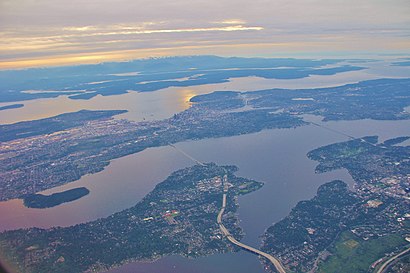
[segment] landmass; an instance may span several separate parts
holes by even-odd
[[[89,190],[84,187],[79,187],[62,192],[54,193],[50,195],[36,194],[29,195],[24,197],[23,201],[25,206],[31,208],[50,208],[65,203],[74,201],[83,197],[89,194]]]
[[[398,62],[393,62],[392,65],[395,66],[410,66],[410,58],[404,58],[404,59]]]
[[[295,79],[308,77],[312,75],[333,75],[338,73],[366,69],[363,67],[337,64],[344,60],[328,59],[317,60],[282,58],[226,58],[214,56],[181,56],[179,57],[169,57],[144,59],[125,62],[95,64],[76,66],[41,68],[35,68],[20,70],[0,71],[0,81],[2,85],[0,92],[0,102],[7,102],[27,100],[42,98],[52,98],[63,95],[68,95],[72,99],[90,99],[98,95],[108,96],[122,94],[133,91],[142,92],[154,91],[173,86],[192,86],[228,82],[230,78],[254,76],[272,79]],[[330,65],[334,67],[322,67]]]
[[[76,127],[84,126],[88,122],[94,120],[105,120],[115,115],[121,114],[127,112],[124,110],[114,110],[96,111],[83,110],[76,112],[63,114],[49,118],[30,121],[25,121],[7,125],[0,125],[0,142],[2,142],[41,135],[49,135],[53,133],[70,129]]]
[[[262,250],[273,255],[281,260],[285,267],[292,272],[337,272],[342,268],[347,272],[374,272],[393,253],[398,253],[409,247],[410,221],[409,207],[410,203],[410,190],[409,186],[410,176],[410,146],[395,146],[409,137],[403,137],[387,140],[383,143],[378,143],[378,137],[370,136],[321,147],[308,153],[309,158],[318,161],[317,172],[323,172],[342,168],[346,168],[355,180],[354,190],[349,190],[346,184],[341,181],[334,181],[321,186],[316,196],[311,200],[299,202],[286,218],[268,228],[263,237],[263,243]]]
[[[388,260],[397,253],[402,252],[403,249],[407,250],[410,246],[409,242],[403,239],[403,234],[390,234],[382,237],[365,240],[360,239],[351,232],[342,232],[329,249],[329,254],[332,254],[323,263],[319,264],[319,268],[317,272],[321,273],[332,272],[337,272],[338,269],[342,268],[349,272],[361,272],[366,273],[370,272],[381,273],[381,272],[385,273],[389,270],[379,270],[382,264]],[[390,272],[395,273],[401,272],[399,270]]]
[[[239,250],[225,238],[217,222],[217,217],[222,205],[222,198],[225,187],[229,189],[223,220],[225,226],[235,238],[241,239],[243,235],[236,212],[238,207],[237,197],[242,194],[247,194],[262,187],[263,183],[235,176],[236,166],[219,166],[213,163],[208,163],[179,170],[173,173],[133,207],[114,214],[106,218],[69,227],[57,227],[49,229],[29,228],[0,233],[0,248],[3,256],[11,263],[16,265],[21,272],[96,272],[131,261],[141,261],[154,260],[166,255],[180,255],[188,257],[194,257]]]
[[[9,105],[3,106],[0,107],[0,111],[12,109],[15,109],[24,107],[24,104],[13,104]]]
[[[258,132],[265,129],[282,128],[293,128],[309,124],[301,119],[301,115],[306,114],[322,115],[325,120],[355,120],[368,118],[383,120],[393,120],[410,119],[410,114],[403,109],[410,104],[410,97],[407,91],[410,85],[410,79],[386,79],[369,81],[337,87],[327,88],[294,90],[278,89],[249,92],[216,92],[206,95],[197,96],[191,99],[193,104],[190,108],[167,119],[155,121],[134,122],[111,118],[125,111],[84,111],[63,114],[55,117],[0,126],[0,156],[0,200],[18,198],[73,181],[77,180],[84,175],[101,171],[109,164],[110,160],[141,151],[150,147],[165,146],[182,141],[231,136]]]
[[[410,255],[408,254],[404,256],[395,261],[387,268],[386,268],[385,272],[380,272],[383,273],[405,273],[410,272]]]
[[[0,145],[0,200],[18,198],[73,181],[77,180],[86,174],[100,172],[112,159],[139,152],[150,147],[166,146],[170,144],[192,139],[198,139],[230,136],[250,133],[272,128],[291,128],[303,125],[302,118],[283,114],[271,114],[266,110],[258,110],[243,112],[234,112],[225,107],[219,110],[208,107],[203,103],[195,106],[166,120],[136,123],[125,120],[108,119],[104,116],[96,119],[88,119],[84,124],[73,118],[79,117],[83,114],[94,116],[94,111],[89,111],[61,115],[58,119],[68,121],[67,129],[60,130],[57,126],[55,133],[47,129],[46,134],[38,134],[48,128],[53,128],[55,118],[44,119],[41,123],[50,121],[51,125],[39,129],[30,122],[11,125],[0,126],[1,138],[10,140]],[[235,102],[226,102],[227,105],[236,103],[242,105],[241,101]],[[35,136],[23,138],[23,136],[31,134]],[[109,111],[106,116],[114,114]],[[225,104],[221,100],[220,107]],[[83,124],[75,126],[78,122]]]
[[[181,141],[246,134],[274,128],[293,128],[309,124],[301,119],[302,114],[320,115],[326,120],[355,120],[367,118],[382,120],[395,120],[410,119],[410,114],[403,109],[410,104],[408,92],[410,79],[383,79],[329,88],[292,90],[278,89],[249,92],[224,91],[194,97],[190,108],[167,119],[155,121],[134,122],[112,118],[125,111],[81,111],[44,119],[0,126],[0,200],[19,198],[79,179],[83,175],[100,171],[113,159],[154,147],[170,145]],[[235,212],[237,205],[235,198],[238,194],[250,192],[260,187],[260,183],[235,177],[233,167],[219,167],[212,163],[177,171],[134,207],[103,219],[65,228],[15,230],[0,234],[0,247],[11,252],[5,254],[13,262],[29,271],[42,272],[51,268],[53,272],[71,272],[100,270],[132,260],[151,260],[166,255],[178,254],[191,257],[236,250],[223,235],[216,220],[223,194],[220,179],[227,174],[230,187],[223,223],[235,239],[240,239],[242,235]],[[365,272],[373,266],[376,271],[388,258],[384,253],[401,253],[408,243],[405,239],[409,233],[409,215],[410,147],[399,145],[410,137],[404,136],[379,143],[377,137],[370,136],[317,148],[307,155],[319,163],[315,171],[323,172],[345,167],[357,183],[351,192],[342,181],[334,181],[319,188],[317,196],[311,200],[299,203],[285,219],[268,228],[263,237],[263,251],[279,259],[288,270],[299,272],[327,272],[348,261],[351,272]],[[374,249],[371,254],[363,256],[363,250]],[[92,251],[108,249],[103,253]]]

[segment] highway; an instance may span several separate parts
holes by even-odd
[[[408,248],[394,256],[389,259],[384,263],[383,264],[376,272],[377,273],[385,273],[386,271],[393,261],[399,258],[405,254],[410,251],[410,247]]]
[[[227,198],[228,187],[226,183],[226,175],[223,180],[224,190],[222,201],[222,205],[221,209],[218,214],[217,218],[217,222],[219,226],[219,227],[222,232],[230,242],[236,245],[257,255],[262,256],[266,258],[275,266],[276,270],[280,273],[286,273],[286,272],[280,262],[274,257],[266,253],[252,247],[244,244],[236,240],[230,233],[223,224],[222,221],[222,217],[226,207],[227,202]]]

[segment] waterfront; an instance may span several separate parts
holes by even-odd
[[[367,80],[375,79],[384,77],[395,78],[400,78],[407,77],[410,72],[410,67],[390,66],[390,62],[386,61],[368,62],[354,64],[368,68],[363,70],[338,73],[334,75],[313,75],[305,78],[295,79],[269,79],[254,77],[231,78],[229,82],[216,84],[208,84],[186,87],[171,87],[152,92],[140,92],[130,91],[126,94],[107,96],[103,96],[99,95],[89,100],[75,100],[69,99],[67,95],[63,95],[56,98],[49,98],[9,103],[0,103],[0,107],[18,103],[24,104],[24,107],[20,108],[1,111],[0,120],[0,124],[8,124],[23,121],[45,118],[65,113],[78,111],[83,109],[94,110],[109,110],[116,109],[127,110],[127,113],[119,115],[115,118],[124,118],[135,121],[150,120],[157,120],[170,117],[174,114],[187,109],[190,105],[189,101],[192,96],[210,93],[216,91],[252,91],[276,88],[297,89],[331,87]],[[350,64],[342,62],[341,64]]]
[[[294,205],[299,201],[313,197],[318,187],[322,184],[334,179],[341,179],[352,185],[353,181],[346,170],[338,170],[330,173],[318,174],[314,173],[315,162],[307,159],[306,152],[316,147],[347,139],[345,137],[311,126],[306,126],[301,128],[282,130],[268,130],[256,134],[234,137],[181,143],[177,146],[202,161],[206,162],[212,160],[219,164],[236,164],[239,168],[238,175],[265,182],[265,186],[260,190],[248,195],[239,198],[239,218],[246,234],[243,242],[256,247],[260,244],[259,237],[268,226],[286,216]],[[259,259],[249,253],[242,251],[240,253],[224,255],[220,254],[193,260],[176,257],[167,257],[153,263],[136,263],[123,266],[109,272],[184,272],[219,272],[218,265],[226,265],[220,272],[249,272],[249,265],[254,264],[253,272],[264,272],[261,266],[253,263]],[[410,135],[410,121],[393,122],[364,120],[366,121],[342,122],[336,122],[326,123],[329,127],[347,132],[355,136],[379,134],[382,140],[399,135]]]
[[[315,163],[306,157],[307,152],[319,146],[345,140],[345,137],[312,125],[292,129],[280,129],[268,130],[253,134],[232,137],[183,142],[175,145],[179,148],[203,162],[215,162],[219,164],[233,164],[239,167],[238,175],[265,182],[265,186],[259,191],[239,198],[239,216],[246,235],[243,241],[256,247],[260,244],[259,237],[268,226],[284,217],[298,201],[310,198],[314,195],[318,186],[333,179],[343,179],[351,185],[352,181],[346,170],[340,170],[323,174],[314,174]],[[0,211],[4,220],[1,224],[1,229],[10,229],[33,226],[43,227],[72,225],[104,217],[133,205],[174,170],[193,164],[190,160],[170,146],[148,149],[142,152],[115,160],[102,172],[86,176],[75,182],[43,192],[50,193],[77,187],[84,186],[90,189],[90,194],[79,200],[48,209],[30,209],[23,206],[21,200],[12,200],[0,203]],[[254,255],[241,251],[241,253],[225,255],[220,254],[196,260],[190,260],[177,257],[168,257],[153,263],[146,264],[136,263],[124,266],[124,271],[117,269],[113,272],[129,272],[130,268],[136,272],[140,268],[149,268],[150,272],[168,272],[170,263],[181,272],[193,272],[191,268],[208,268],[212,273],[212,265],[219,263],[230,265],[225,259],[243,263],[244,269],[251,259],[259,263]],[[363,120],[352,121],[326,122],[326,126],[357,136],[380,134],[381,140],[402,135],[410,135],[410,121],[381,121]],[[314,117],[306,117],[310,119],[319,119]],[[225,272],[231,269],[225,267]],[[204,269],[200,272],[208,272]]]
[[[205,162],[215,162],[219,164],[233,164],[239,167],[238,175],[265,182],[265,186],[259,191],[239,198],[239,216],[246,235],[243,241],[258,248],[260,242],[259,237],[268,226],[284,217],[297,202],[312,197],[320,185],[333,179],[342,179],[352,185],[353,181],[346,170],[338,170],[331,173],[314,174],[315,163],[306,157],[306,153],[315,148],[332,143],[347,140],[344,136],[311,125],[294,129],[268,130],[253,134],[222,138],[191,141],[176,144],[177,147],[198,159]],[[48,194],[82,186],[87,187],[90,191],[89,195],[76,201],[48,209],[30,209],[23,206],[21,200],[12,200],[0,203],[0,214],[2,215],[1,230],[35,226],[39,227],[66,226],[89,221],[106,216],[132,206],[142,198],[173,171],[194,164],[190,160],[171,147],[160,147],[148,149],[140,153],[113,160],[105,170],[99,173],[85,176],[77,181],[42,192]],[[196,272],[217,272],[214,267],[219,267],[222,272],[264,272],[256,257],[248,253],[242,251],[234,254],[222,254],[191,260],[178,257],[167,257],[153,263],[133,263],[111,271],[114,272],[177,272],[181,273]],[[381,121],[363,120],[361,121],[344,121],[323,123],[329,127],[359,137],[367,135],[379,135],[383,139],[410,134],[410,121]],[[156,107],[147,116],[164,118],[189,106],[188,100],[193,95],[202,92],[206,93],[215,90],[208,86],[200,92],[202,87],[192,87],[193,92],[183,91],[191,88],[179,88],[150,93],[132,93],[133,95],[156,96],[169,108]],[[162,94],[171,94],[170,90],[174,90],[175,101]],[[305,117],[317,121],[318,117]],[[103,98],[110,100],[121,96]],[[110,108],[120,108],[115,103]],[[105,108],[97,104],[92,107]],[[136,107],[131,103],[129,107]]]

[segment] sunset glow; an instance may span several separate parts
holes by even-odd
[[[96,63],[106,61],[115,61],[171,55],[207,54],[249,56],[264,56],[268,57],[301,55],[312,56],[328,56],[374,54],[406,54],[409,50],[410,5],[408,1],[362,1],[358,4],[352,0],[346,1],[331,1],[311,0],[290,2],[282,0],[276,1],[253,1],[251,5],[246,1],[175,1],[171,2],[155,1],[75,1],[68,3],[61,1],[41,0],[43,1],[1,1],[0,6],[0,69],[5,69],[80,63]],[[315,5],[315,9],[309,9],[310,5]]]

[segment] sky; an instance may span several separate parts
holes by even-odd
[[[0,0],[0,69],[4,69],[128,60],[138,58],[181,55],[201,55],[279,57],[330,57],[334,56],[365,57],[374,54],[410,54],[410,0],[249,0],[104,0]]]

